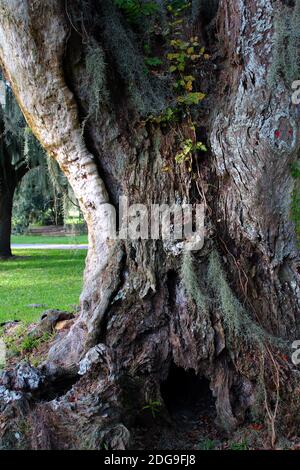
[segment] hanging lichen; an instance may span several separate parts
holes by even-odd
[[[89,116],[98,117],[100,110],[101,104],[107,101],[108,95],[106,76],[106,71],[105,56],[102,48],[95,40],[91,40],[88,44],[85,63],[86,65],[86,88],[88,95],[88,102]]]
[[[202,291],[200,285],[197,273],[194,265],[193,258],[191,252],[185,252],[182,258],[181,273],[181,277],[185,290],[188,295],[195,303],[199,312],[203,313],[207,313],[208,311],[207,299],[205,295]]]
[[[142,116],[146,116],[151,113],[158,114],[166,107],[166,98],[170,93],[167,79],[163,77],[160,78],[150,75],[145,63],[143,52],[140,48],[138,38],[130,28],[121,19],[116,8],[111,1],[104,0],[101,5],[102,13],[101,21],[102,31],[105,42],[113,57],[115,65],[125,85],[131,103],[134,109],[139,112]]]
[[[230,287],[223,269],[221,263],[218,253],[214,250],[210,255],[208,271],[208,285],[211,290],[222,315],[225,328],[227,332],[227,337],[229,342],[233,342],[237,338],[250,346],[255,346],[263,351],[265,343],[273,344],[277,347],[285,346],[283,342],[264,331],[262,327],[252,319],[246,309],[237,298]]]

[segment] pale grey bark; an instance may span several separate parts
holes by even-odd
[[[107,239],[111,233],[110,219],[107,215],[108,196],[104,183],[100,177],[93,156],[88,151],[83,141],[75,100],[64,79],[62,63],[68,28],[65,20],[61,2],[57,0],[49,0],[46,6],[43,0],[38,1],[22,0],[0,0],[0,55],[3,68],[26,119],[33,132],[50,155],[57,161],[72,187],[80,205],[88,227],[89,241],[89,249],[85,273],[85,286],[82,295],[82,316],[79,321],[79,336],[73,335],[73,330],[66,345],[61,349],[62,345],[50,356],[66,360],[66,351],[70,349],[70,362],[77,362],[84,349],[86,333],[93,335],[94,325],[106,308],[114,287],[114,274],[110,273],[111,279],[105,280],[101,289],[101,275],[108,266],[113,252],[115,270],[120,255],[114,249],[115,241]],[[93,303],[93,294],[97,290],[97,299]]]

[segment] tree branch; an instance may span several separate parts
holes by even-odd
[[[16,169],[15,170],[16,180],[17,184],[21,181],[24,176],[29,172],[31,168],[28,165],[26,161],[25,161]],[[14,167],[15,169],[17,165],[15,165]]]

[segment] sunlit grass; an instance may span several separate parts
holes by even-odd
[[[70,311],[74,305],[78,305],[82,282],[86,250],[19,250],[14,250],[15,259],[0,262],[0,323],[11,320],[21,320],[25,322],[29,322],[37,320],[42,312],[50,308],[64,309]],[[27,307],[31,304],[39,304],[44,306],[39,308]]]
[[[80,235],[58,236],[51,236],[29,235],[13,235],[12,238],[12,243],[15,244],[87,244],[87,235]]]

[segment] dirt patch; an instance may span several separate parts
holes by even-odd
[[[33,323],[25,325],[24,323],[18,321],[8,322],[1,325],[0,338],[4,341],[6,349],[6,359],[5,368],[8,369],[12,368],[22,361],[27,360],[32,365],[36,367],[45,361],[47,357],[49,349],[53,343],[58,337],[58,335],[64,335],[73,323],[72,319],[63,324],[63,328],[59,331],[54,330],[52,333],[45,332],[35,339],[31,334],[37,327],[40,323]]]

